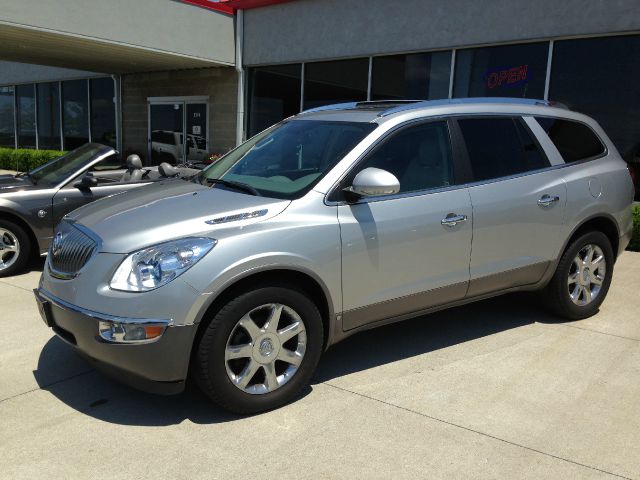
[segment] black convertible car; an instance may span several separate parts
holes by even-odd
[[[11,275],[21,270],[33,253],[46,254],[52,238],[54,228],[63,216],[80,206],[98,199],[170,177],[195,174],[197,170],[179,169],[163,163],[158,167],[143,167],[138,155],[130,155],[123,166],[118,151],[102,144],[89,143],[29,172],[15,175],[0,175],[0,277]]]

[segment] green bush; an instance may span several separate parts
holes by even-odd
[[[63,155],[64,152],[51,150],[17,149],[5,148],[0,148],[0,169],[20,171],[28,171],[46,163],[53,159]]]
[[[628,250],[640,252],[640,205],[635,205],[632,210],[633,214],[633,232],[632,239],[627,248]]]

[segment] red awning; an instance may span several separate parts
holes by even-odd
[[[275,4],[284,3],[292,0],[221,0],[217,1],[213,0],[182,0],[183,2],[209,9],[232,14],[238,9],[249,9],[263,7]]]

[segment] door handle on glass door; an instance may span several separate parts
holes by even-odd
[[[548,207],[552,204],[557,202],[560,200],[559,196],[552,196],[545,194],[537,201],[538,205],[544,207]]]
[[[464,215],[459,215],[451,213],[441,220],[441,225],[449,227],[453,227],[462,222],[466,222],[468,216]]]

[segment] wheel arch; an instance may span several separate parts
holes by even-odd
[[[39,251],[39,243],[35,234],[33,230],[27,221],[19,215],[13,212],[5,210],[0,208],[0,220],[5,220],[14,223],[22,228],[29,237],[31,244],[31,250],[30,255],[36,255]]]
[[[610,242],[614,253],[614,258],[618,256],[618,251],[620,244],[620,232],[617,223],[614,218],[606,214],[598,214],[585,219],[579,224],[574,229],[569,236],[562,249],[559,258],[563,255],[569,245],[578,237],[589,231],[599,231],[606,235]]]
[[[204,305],[199,314],[196,321],[198,325],[194,341],[194,346],[196,345],[214,314],[228,302],[243,292],[267,284],[283,284],[288,285],[307,294],[319,309],[323,324],[323,350],[328,347],[333,334],[334,324],[334,309],[332,299],[328,289],[324,282],[312,273],[304,269],[289,266],[280,268],[267,267],[250,270],[236,276],[220,288],[219,292],[212,296],[208,303]]]

